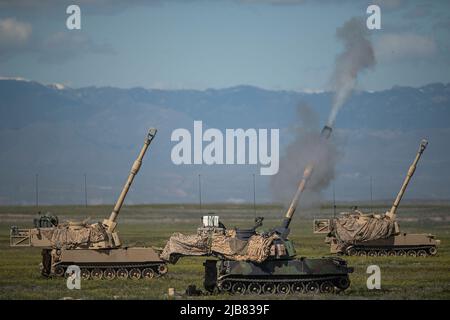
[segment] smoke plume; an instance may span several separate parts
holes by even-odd
[[[280,169],[277,175],[274,175],[271,180],[271,187],[274,198],[284,204],[288,204],[295,192],[304,170],[307,165],[313,163],[314,165],[314,170],[299,204],[299,207],[312,207],[320,202],[320,191],[327,187],[335,176],[335,165],[339,158],[340,154],[335,144],[336,140],[334,137],[325,141],[320,135],[320,127],[318,117],[311,107],[304,103],[298,105],[298,126],[292,129],[294,137],[293,141],[287,146],[280,158]]]
[[[300,120],[299,125],[296,129],[294,140],[287,147],[280,160],[280,172],[271,179],[271,186],[275,197],[285,203],[290,200],[297,187],[306,167],[311,164],[314,168],[303,195],[299,203],[299,207],[309,207],[320,201],[320,191],[326,189],[335,176],[336,164],[340,155],[338,147],[333,143],[337,139],[322,139],[320,132],[320,127],[316,118],[313,111],[305,104],[301,104],[298,109]],[[374,51],[368,36],[368,31],[363,21],[353,17],[336,30],[336,37],[344,44],[344,51],[336,57],[335,67],[331,79],[331,85],[334,92],[332,105],[327,125],[332,128],[339,110],[351,94],[356,85],[358,73],[375,65]]]
[[[344,45],[344,51],[336,57],[335,68],[331,78],[331,84],[334,94],[330,113],[327,125],[333,127],[338,111],[348,98],[355,87],[357,81],[357,77],[360,72],[373,66],[376,64],[373,47],[369,39],[368,31],[363,20],[354,17],[346,22],[343,26],[337,29],[336,36]]]

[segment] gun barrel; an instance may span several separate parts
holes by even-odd
[[[292,217],[295,211],[302,194],[313,171],[313,164],[308,164],[303,173],[303,176],[301,180],[294,196],[286,213],[285,218],[288,219],[292,219]]]
[[[126,196],[133,182],[134,178],[138,172],[141,166],[143,158],[149,146],[156,134],[157,130],[153,128],[151,128],[148,133],[145,140],[143,145],[137,158],[134,162],[131,169],[125,184],[123,188],[110,215],[109,219],[104,222],[108,225],[108,231],[113,233],[116,223],[117,217],[119,213],[124,202]]]
[[[313,172],[314,168],[314,161],[311,161],[306,167],[303,173],[302,179],[301,179],[295,194],[286,213],[284,218],[282,227],[286,230],[289,226],[291,221],[297,207],[302,195]],[[321,132],[321,136],[322,140],[326,140],[331,136],[332,128],[328,126],[324,126]]]
[[[419,149],[413,162],[410,166],[404,181],[396,198],[390,210],[386,215],[391,219],[395,219],[397,209],[405,192],[408,185],[416,169],[417,165],[418,162],[422,154],[426,148],[429,142],[425,139],[423,139],[420,144]]]

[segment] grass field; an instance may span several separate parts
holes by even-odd
[[[344,293],[329,295],[312,295],[308,294],[281,296],[244,296],[244,298],[283,299],[450,299],[450,205],[429,203],[404,205],[400,212],[400,224],[403,232],[434,233],[442,242],[437,257],[420,258],[402,257],[370,258],[350,257],[346,258],[350,266],[354,267],[355,271],[351,276],[351,286]],[[78,299],[165,299],[168,288],[173,286],[177,293],[183,293],[190,283],[202,288],[204,258],[183,258],[175,265],[170,265],[168,274],[164,277],[150,280],[113,280],[83,281],[81,290],[67,290],[64,279],[46,279],[41,277],[39,272],[40,252],[39,248],[9,248],[9,226],[15,225],[31,228],[36,211],[35,207],[0,207],[0,299],[60,299],[66,297]],[[129,206],[124,208],[120,215],[118,228],[123,242],[127,245],[144,245],[162,247],[173,232],[194,233],[199,225],[202,214],[194,205],[154,205],[150,206]],[[312,217],[329,217],[331,210],[327,207],[299,214],[294,220],[290,237],[294,242],[299,256],[319,257],[328,255],[328,248],[323,241],[323,235],[313,235],[312,230]],[[218,205],[212,205],[203,208],[203,213],[214,211],[228,227],[239,226],[248,226],[252,224],[254,214],[252,206]],[[43,212],[48,211],[58,215],[61,221],[68,219],[81,220],[90,216],[92,221],[100,221],[109,215],[110,206],[81,207],[71,206],[59,206],[57,207],[40,208]],[[257,206],[258,215],[265,216],[263,229],[269,229],[281,221],[282,208],[275,206]],[[366,267],[376,263],[381,269],[382,290],[368,290],[366,286]],[[219,295],[199,297],[203,299],[243,299],[241,296]],[[388,205],[378,204],[374,211],[384,212]],[[338,211],[348,206],[344,204]]]

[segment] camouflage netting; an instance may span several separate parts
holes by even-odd
[[[86,224],[79,226],[75,227],[71,226],[67,223],[61,224],[56,227],[49,230],[40,230],[43,236],[50,240],[52,247],[57,248],[71,248],[87,246],[94,243],[105,241],[108,239],[107,234],[105,229],[101,223],[91,224],[93,225]]]
[[[377,217],[373,215],[368,215],[359,214],[355,215],[347,215],[335,220],[334,228],[334,232],[339,244],[342,248],[354,243],[387,238],[395,233],[395,221],[383,216],[381,217]]]
[[[164,260],[174,263],[182,256],[214,256],[226,258],[231,260],[261,262],[265,260],[270,255],[270,248],[274,239],[279,237],[275,234],[265,236],[258,234],[251,236],[247,241],[236,238],[236,234],[235,230],[214,229],[199,229],[196,235],[184,235],[180,233],[174,233],[167,243],[160,257]]]

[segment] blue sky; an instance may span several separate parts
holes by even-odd
[[[336,59],[343,49],[335,31],[354,17],[367,18],[366,9],[371,2],[381,5],[382,29],[369,32],[377,62],[375,66],[358,74],[357,90],[383,90],[397,85],[417,87],[436,82],[450,83],[450,1],[375,0],[371,1],[291,0],[219,0],[213,1],[191,0],[154,1],[84,0],[80,1],[52,0],[0,0],[0,78],[19,77],[45,83],[58,83],[76,88],[90,86],[137,87],[171,89],[187,89],[224,88],[243,84],[272,89],[297,90],[328,90]],[[337,166],[336,184],[340,199],[367,198],[366,188],[369,175],[374,177],[376,199],[386,199],[395,194],[418,141],[423,137],[430,137],[430,147],[423,164],[425,183],[418,183],[411,187],[411,197],[416,198],[427,197],[433,199],[448,198],[448,178],[442,168],[448,167],[448,124],[437,120],[448,108],[447,86],[430,86],[416,91],[391,90],[380,99],[386,113],[381,116],[399,122],[385,128],[385,122],[377,118],[366,121],[363,114],[355,112],[355,125],[342,114],[338,116],[337,128],[342,129],[346,138],[345,156]],[[119,99],[111,106],[97,90],[95,104],[106,103],[112,114],[101,114],[84,124],[46,121],[34,127],[27,123],[20,132],[12,131],[6,119],[2,130],[4,159],[10,159],[15,166],[19,158],[24,161],[19,170],[4,166],[12,175],[3,194],[28,186],[31,197],[24,197],[34,202],[34,179],[27,180],[37,172],[41,174],[43,185],[58,185],[60,176],[70,182],[63,187],[72,195],[74,182],[70,178],[79,179],[92,164],[87,160],[75,169],[66,163],[84,153],[94,159],[112,150],[102,151],[92,147],[91,142],[103,136],[96,131],[103,125],[109,130],[123,124],[131,124],[124,135],[123,130],[113,130],[117,141],[128,143],[141,135],[141,128],[135,124],[153,123],[166,130],[165,139],[161,131],[158,141],[167,147],[161,156],[165,165],[170,154],[170,128],[190,127],[199,115],[191,119],[190,107],[203,106],[205,93],[196,96],[192,105],[184,101],[147,105],[147,100]],[[167,181],[163,187],[151,183],[138,197],[147,201],[145,190],[153,190],[156,201],[162,201],[161,188],[173,195],[173,189],[180,181],[197,181],[197,171],[186,171],[175,177],[170,167],[160,181]],[[129,164],[122,153],[120,157],[104,156],[109,161],[115,159],[110,171],[95,182],[113,188],[118,184],[109,179]],[[80,4],[82,15],[82,30],[69,31],[66,27],[66,7],[74,3]],[[0,107],[21,119],[28,111],[21,112],[27,98],[7,100],[6,93],[0,100]],[[34,159],[34,153],[16,141],[28,140],[30,134],[47,149],[30,169],[29,159]],[[61,145],[47,142],[68,135],[68,127],[79,140],[78,148],[65,160],[58,156],[67,152],[66,138]],[[228,102],[224,99],[222,104],[213,99],[207,110],[225,110],[220,119],[231,128],[242,126],[241,117],[223,117]],[[221,201],[228,199],[221,191],[245,192],[248,175],[241,177],[244,181],[240,189],[213,187],[209,199]],[[428,115],[437,122],[432,124],[416,122],[409,128],[410,116],[419,110],[435,110]],[[59,97],[72,94],[63,90],[47,99],[32,98],[47,107],[59,107]],[[249,97],[244,94],[236,98],[234,108],[246,106]],[[328,101],[311,99],[311,107],[328,109]],[[360,99],[357,104],[344,106],[348,117],[356,107],[362,108],[365,102]],[[263,114],[259,114],[243,125],[252,128],[260,115],[262,123],[266,123]],[[190,200],[198,197],[192,185],[184,185]],[[227,178],[236,176],[234,171],[210,174],[219,181],[220,174]],[[361,162],[360,155],[375,153],[382,156]],[[278,115],[270,123],[270,128],[281,126]],[[267,180],[264,188],[264,199],[271,199]],[[142,112],[132,113],[126,109],[134,104]],[[286,104],[286,100],[272,102],[271,108]],[[401,107],[413,107],[412,112],[396,112]],[[25,183],[19,179],[24,170],[28,172]],[[92,123],[89,139],[83,130]],[[288,128],[284,127],[281,140],[289,136]],[[367,128],[358,127],[361,120],[370,124]],[[215,118],[214,114],[205,112],[211,123]],[[331,187],[325,190],[327,199],[331,198]],[[31,143],[32,147],[44,150],[41,144]],[[49,190],[50,199],[58,195]],[[243,92],[255,90],[242,86]],[[99,144],[111,138],[108,134]],[[55,163],[47,167],[41,163]],[[422,94],[430,100],[421,100]]]
[[[450,1],[406,1],[402,0],[368,1],[247,0],[189,1],[109,1],[105,0],[83,1],[57,1],[47,0],[39,2],[28,0],[5,1],[0,0],[0,77],[22,77],[46,83],[61,83],[72,87],[101,86],[160,88],[170,89],[189,88],[198,89],[227,87],[242,84],[248,84],[271,89],[303,90],[308,89],[327,89],[335,58],[342,48],[335,36],[336,29],[353,16],[366,17],[367,4],[378,3],[382,11],[382,30],[370,31],[378,65],[360,76],[358,87],[365,90],[381,90],[397,85],[418,86],[434,82],[450,82]],[[69,31],[65,25],[67,4],[80,4],[82,15],[82,29]]]

